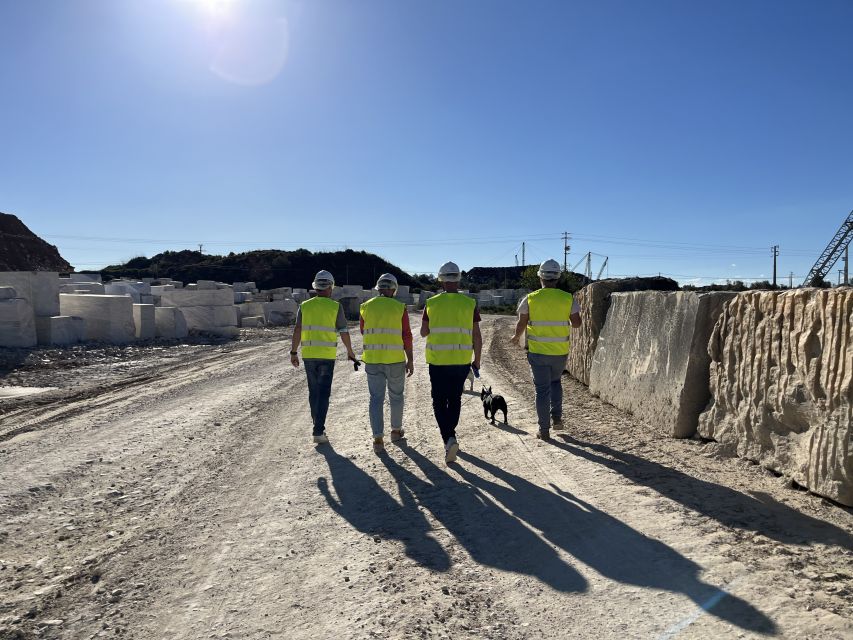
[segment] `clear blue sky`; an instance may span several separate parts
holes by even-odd
[[[570,263],[587,251],[610,256],[610,274],[668,273],[681,280],[771,276],[770,244],[781,245],[779,271],[803,276],[853,206],[853,3],[848,0],[614,1],[385,0],[277,2],[229,0],[0,0],[0,210],[16,214],[81,270],[203,242],[208,252],[259,248],[366,248],[412,271],[431,271],[450,258],[464,267],[511,264],[526,240],[528,263],[562,255],[561,231],[573,233]]]

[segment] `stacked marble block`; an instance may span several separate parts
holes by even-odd
[[[220,288],[210,281],[199,281],[198,287],[163,291],[159,297],[160,307],[176,307],[183,315],[189,332],[202,332],[225,336],[235,336],[238,332],[238,308],[234,304],[234,293],[230,286]]]
[[[61,317],[58,297],[60,284],[57,272],[21,271],[0,272],[0,287],[4,288],[0,300],[0,346],[9,347],[31,347],[37,344],[69,344],[79,341],[79,323],[75,323],[71,318]]]

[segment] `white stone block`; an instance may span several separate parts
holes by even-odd
[[[133,313],[133,304],[130,296],[119,295],[60,294],[60,303],[61,315],[75,316],[84,319],[84,329],[83,340],[88,341],[96,340],[114,344],[120,344],[135,341],[136,335]]]
[[[79,283],[60,284],[59,293],[86,293],[100,295],[104,295],[106,292],[105,287],[102,283],[92,282],[83,282]],[[64,281],[60,278],[60,282]]]
[[[143,304],[133,304],[133,316],[135,328],[136,339],[145,340],[155,339],[156,331],[155,308],[153,304]]]
[[[100,274],[90,274],[70,273],[68,280],[72,283],[79,283],[96,282],[98,283],[102,282],[102,278]]]
[[[0,347],[26,348],[35,346],[38,342],[33,309],[28,300],[22,298],[0,299]]]
[[[216,282],[211,280],[200,280],[196,282],[197,289],[202,290],[215,290],[218,288]]]
[[[39,345],[56,345],[61,346],[75,344],[81,341],[85,330],[84,326],[84,322],[81,318],[77,318],[70,316],[53,316],[51,317],[36,317],[36,323],[37,337]]]
[[[9,286],[14,287],[19,298],[27,299],[36,316],[48,316],[59,315],[59,278],[57,272],[31,271],[11,271],[7,272],[0,272],[0,286]]]
[[[155,307],[155,333],[157,338],[172,339],[182,339],[188,336],[188,327],[184,315],[180,309],[173,307]]]
[[[238,314],[240,318],[255,316],[264,316],[264,302],[253,301],[244,303],[237,306]]]
[[[160,301],[162,306],[174,306],[180,308],[194,306],[231,306],[234,304],[233,293],[231,289],[211,290],[187,289],[177,289],[169,291],[163,291],[160,296]]]
[[[168,284],[164,285],[151,285],[151,295],[162,295],[163,292],[168,291],[174,291],[177,287],[173,284]]]

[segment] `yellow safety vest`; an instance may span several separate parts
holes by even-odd
[[[302,331],[301,335],[302,355],[304,359],[335,359],[337,352],[337,337],[336,324],[340,303],[329,298],[318,296],[301,303],[301,313]]]
[[[462,294],[445,292],[430,298],[426,301],[426,306],[430,332],[427,337],[426,352],[426,360],[429,364],[440,365],[459,365],[471,363],[473,351],[473,319],[476,303],[473,299]]]
[[[569,354],[571,325],[569,319],[571,313],[573,297],[570,293],[554,288],[542,288],[528,295],[529,313],[529,319],[527,327],[528,350],[532,353],[563,356]]]
[[[363,362],[371,364],[391,364],[405,362],[405,355],[403,343],[402,316],[405,311],[405,305],[391,297],[378,296],[362,304],[360,310],[364,323],[363,352]]]

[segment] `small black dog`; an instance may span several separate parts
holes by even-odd
[[[492,424],[495,424],[495,416],[498,411],[502,411],[504,418],[504,424],[507,424],[507,404],[503,396],[493,394],[491,387],[487,388],[483,387],[481,394],[481,399],[483,403],[485,417],[490,420]]]

